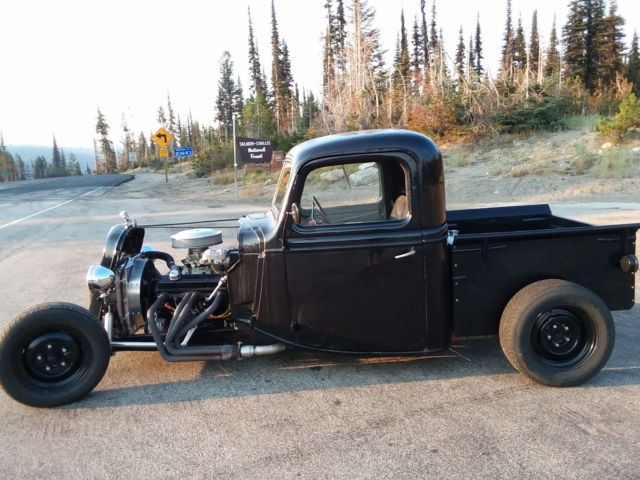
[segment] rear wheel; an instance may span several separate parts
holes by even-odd
[[[16,400],[27,405],[38,407],[52,407],[76,401],[87,395],[103,377],[109,362],[110,346],[106,333],[95,316],[83,308],[69,303],[51,303],[37,306],[23,313],[8,324],[0,335],[0,383],[6,392]]]
[[[607,361],[613,349],[615,338],[615,328],[611,314],[602,300],[591,291],[579,285],[561,280],[544,280],[530,285],[518,292],[507,305],[502,316],[499,330],[500,342],[506,357],[515,368],[537,382],[552,386],[569,386],[581,384],[599,372]]]

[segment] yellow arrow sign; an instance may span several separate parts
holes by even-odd
[[[171,141],[173,137],[166,129],[160,128],[154,135],[152,138],[155,143],[161,147],[167,146]]]

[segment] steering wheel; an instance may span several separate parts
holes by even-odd
[[[313,203],[316,207],[321,216],[324,223],[330,223],[330,221],[326,213],[315,196],[312,196],[312,199]]]

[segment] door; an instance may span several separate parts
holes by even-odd
[[[397,352],[420,351],[425,347],[426,327],[425,283],[425,260],[416,199],[407,194],[411,165],[404,159],[386,156],[376,159],[367,158],[344,164],[322,162],[302,173],[299,190],[291,195],[299,208],[298,223],[291,222],[286,232],[285,247],[285,261],[292,329],[299,344],[323,349],[357,352]],[[402,208],[395,204],[403,197]]]

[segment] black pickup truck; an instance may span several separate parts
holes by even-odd
[[[380,355],[426,354],[447,349],[453,340],[498,334],[504,353],[515,368],[536,381],[551,386],[578,385],[596,374],[604,366],[613,348],[615,333],[611,310],[631,309],[634,304],[634,275],[639,266],[634,247],[638,224],[598,227],[552,215],[547,204],[446,212],[441,154],[431,139],[413,132],[393,130],[337,135],[311,140],[293,148],[286,158],[269,212],[241,217],[235,247],[221,249],[222,235],[214,228],[187,229],[171,236],[174,249],[185,249],[185,258],[177,263],[171,255],[143,245],[144,228],[124,213],[124,223],[114,225],[108,235],[101,264],[89,268],[90,309],[64,303],[35,306],[9,323],[0,336],[0,383],[15,400],[34,406],[53,406],[78,400],[91,391],[104,375],[111,353],[118,350],[156,350],[168,361],[237,359],[280,352],[288,346],[324,351]]]

